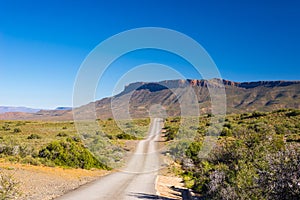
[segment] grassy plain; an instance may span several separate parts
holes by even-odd
[[[83,165],[79,166],[70,166],[65,163],[60,164],[60,162],[56,159],[69,157],[65,154],[71,154],[73,149],[82,152],[88,147],[91,151],[86,152],[86,157],[81,158],[82,162],[89,161],[87,157],[94,157],[98,158],[97,151],[114,146],[114,148],[119,148],[120,152],[127,151],[124,148],[126,141],[142,139],[148,131],[149,119],[139,119],[131,121],[127,120],[119,121],[118,123],[111,119],[105,120],[97,120],[95,123],[97,124],[96,131],[94,127],[90,128],[90,122],[84,122],[86,127],[82,133],[82,129],[77,129],[76,123],[69,121],[0,121],[0,157],[6,161],[25,164],[53,166],[75,167],[84,168]],[[74,156],[78,156],[75,151],[72,160]]]

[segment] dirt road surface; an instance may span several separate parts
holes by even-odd
[[[156,194],[155,183],[160,166],[159,157],[159,153],[157,150],[157,142],[159,139],[159,135],[161,131],[163,121],[159,118],[152,119],[147,139],[143,140],[139,142],[135,152],[132,156],[127,165],[127,166],[119,171],[103,177],[96,181],[85,185],[67,194],[56,199],[57,200],[106,200],[114,200],[159,199]]]

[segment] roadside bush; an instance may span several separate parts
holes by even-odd
[[[34,158],[30,156],[26,156],[28,157],[23,158],[21,162],[25,164],[28,164],[36,166],[40,165],[41,163],[39,160]]]
[[[185,153],[187,157],[191,159],[195,162],[198,162],[199,158],[198,153],[199,155],[199,153],[202,148],[202,142],[192,142],[187,149]]]
[[[179,128],[178,127],[174,127],[168,126],[169,127],[165,127],[166,132],[165,135],[167,141],[169,141],[174,140],[176,136],[178,133]]]
[[[93,156],[89,150],[85,148],[81,142],[77,142],[70,138],[68,138],[64,141],[54,141],[47,145],[46,147],[39,151],[39,157],[42,158],[52,161],[54,163],[59,166],[63,166],[70,167],[88,169],[95,168],[108,169],[105,165],[101,163]]]
[[[115,136],[119,139],[130,140],[135,140],[138,138],[136,136],[128,134],[129,133],[123,133],[125,132],[118,134]]]
[[[273,199],[299,199],[300,193],[300,157],[299,144],[300,140],[299,131],[299,115],[300,111],[290,109],[270,113],[256,112],[230,116],[230,120],[226,122],[222,130],[221,135],[215,146],[207,157],[198,156],[201,151],[201,136],[202,132],[198,131],[199,142],[193,142],[185,146],[184,155],[174,140],[170,149],[175,157],[175,161],[180,162],[183,170],[183,178],[187,187],[191,188],[200,193],[204,199],[227,200],[260,199],[270,200]],[[204,117],[200,117],[199,123],[206,124]],[[165,130],[169,130],[174,124],[169,123]]]

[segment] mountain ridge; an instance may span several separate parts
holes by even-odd
[[[152,105],[160,104],[164,108],[166,113],[170,116],[176,116],[181,115],[180,106],[179,102],[183,103],[178,94],[184,94],[189,90],[193,90],[197,97],[197,102],[193,102],[199,106],[200,113],[207,113],[211,112],[211,105],[208,85],[215,87],[224,87],[226,92],[227,108],[227,113],[235,113],[256,111],[269,111],[282,108],[293,108],[300,109],[300,81],[265,81],[243,82],[236,82],[228,80],[219,79],[203,80],[188,79],[184,80],[168,80],[157,82],[137,82],[126,85],[122,92],[112,97],[109,97],[89,103],[73,110],[42,110],[36,113],[27,113],[23,117],[21,113],[16,114],[12,113],[0,114],[0,119],[18,119],[51,120],[73,120],[73,112],[78,114],[84,118],[93,118],[95,110],[97,118],[103,119],[113,117],[112,105],[115,111],[122,117],[127,117],[129,116],[134,118],[147,117]],[[191,111],[196,108],[191,106]],[[129,101],[128,105],[125,101]]]

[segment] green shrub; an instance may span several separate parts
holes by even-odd
[[[179,128],[178,127],[174,127],[169,126],[165,127],[166,132],[165,135],[167,141],[169,141],[174,140],[176,136],[178,133]]]
[[[74,136],[73,135],[72,140],[76,142],[80,142],[81,140],[81,138],[77,136]]]
[[[113,136],[108,134],[105,134],[106,137],[112,140],[113,138]]]
[[[69,134],[62,132],[60,132],[55,136],[60,137],[67,137],[68,135]]]
[[[14,128],[13,132],[16,133],[20,133],[21,131],[21,129],[19,128]]]
[[[293,110],[290,112],[286,113],[286,116],[290,117],[295,116],[296,116],[300,115],[300,110]]]
[[[220,135],[221,136],[232,136],[232,132],[229,128],[225,127],[224,127],[221,132]]]
[[[259,117],[265,116],[268,114],[263,112],[254,111],[251,116],[252,117],[256,118]]]
[[[14,153],[14,147],[12,146],[5,145],[1,145],[0,148],[0,154],[6,155],[10,156],[8,155],[13,155]]]
[[[189,146],[185,153],[186,153],[186,155],[187,157],[192,159],[192,160],[197,162],[199,159],[198,153],[199,155],[199,153],[202,148],[202,142],[192,142]]]
[[[10,128],[9,124],[5,123],[2,127],[2,128],[4,131],[8,131],[12,129]]]
[[[95,156],[93,156],[89,150],[85,148],[81,142],[77,142],[72,138],[68,138],[64,141],[54,141],[49,144],[44,148],[39,151],[39,157],[51,161],[57,165],[60,166],[79,168],[88,169],[95,168],[108,169],[108,167],[98,161]]]
[[[176,117],[171,120],[169,121],[172,122],[180,122],[181,118],[180,117]]]
[[[138,138],[136,136],[128,134],[129,133],[123,133],[125,132],[118,134],[115,136],[119,139],[130,140],[135,140]]]
[[[26,138],[28,139],[41,139],[42,137],[36,134],[31,134],[31,135]]]
[[[25,122],[18,122],[17,121],[16,126],[22,126],[26,124]]]
[[[36,166],[40,165],[41,163],[39,160],[34,158],[30,156],[26,156],[28,157],[23,158],[21,162],[25,164],[28,164]]]

